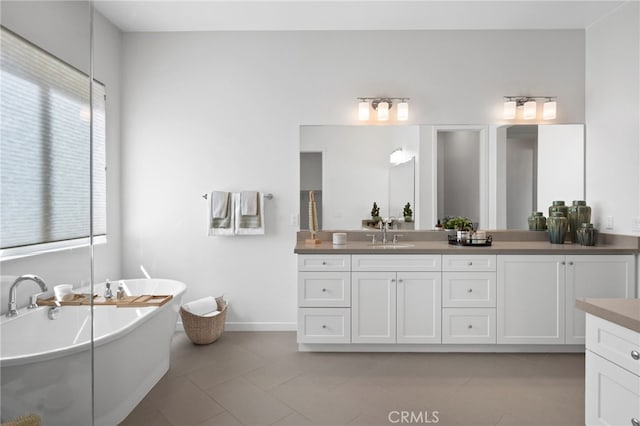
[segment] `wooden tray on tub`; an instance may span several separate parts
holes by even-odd
[[[102,305],[106,306],[127,307],[138,307],[161,306],[170,301],[174,295],[148,295],[126,296],[119,300],[114,297],[110,300],[100,296],[93,295],[93,305],[96,306]],[[71,294],[58,303],[62,306],[69,306],[90,305],[90,294]],[[55,295],[47,298],[37,300],[38,305],[45,306],[55,306]]]

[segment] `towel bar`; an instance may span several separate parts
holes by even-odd
[[[274,198],[273,194],[269,193],[268,193],[264,195],[264,198],[268,200],[272,200]],[[206,200],[207,198],[208,200],[208,194],[206,193],[202,195],[202,198]]]

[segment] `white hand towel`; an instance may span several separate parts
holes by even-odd
[[[210,315],[218,310],[216,301],[214,297],[209,296],[198,300],[187,303],[183,306],[184,309],[191,313],[195,315],[202,316],[214,316]]]
[[[265,234],[264,213],[264,196],[262,193],[258,193],[257,197],[257,210],[255,216],[243,215],[241,213],[240,203],[237,203],[235,217],[235,235],[261,235]],[[241,194],[234,194],[234,196],[238,196]]]
[[[258,193],[255,191],[243,191],[241,194],[241,216],[256,216],[258,213]]]
[[[211,210],[212,219],[217,219],[226,218],[228,215],[228,211],[229,193],[221,191],[213,191],[211,194],[211,201],[212,205]]]

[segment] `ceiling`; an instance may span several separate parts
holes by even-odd
[[[479,0],[463,1],[456,0],[440,1],[429,0],[397,1],[370,0],[366,1],[340,0],[288,0],[282,1],[260,0],[202,0],[198,1],[168,0],[119,1],[105,0],[95,0],[95,8],[124,32],[211,31],[288,31],[321,30],[391,30],[494,29],[584,29],[620,6],[625,1],[583,1],[575,0],[565,1],[521,0],[483,1]]]

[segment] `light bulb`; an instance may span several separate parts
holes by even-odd
[[[365,121],[369,120],[369,102],[363,100],[358,103],[358,119],[361,121]]]
[[[543,119],[548,120],[555,119],[556,117],[556,112],[557,106],[556,101],[549,100],[543,104]]]
[[[537,110],[537,104],[535,100],[530,100],[524,103],[524,105],[523,118],[527,120],[534,119],[536,118]]]
[[[400,121],[404,121],[408,120],[409,112],[408,104],[406,101],[402,101],[397,104],[397,120]]]
[[[384,101],[378,103],[377,110],[377,119],[380,121],[387,121],[389,118],[389,103]]]
[[[511,100],[508,100],[504,102],[503,118],[506,119],[514,119],[516,116],[516,102]]]

